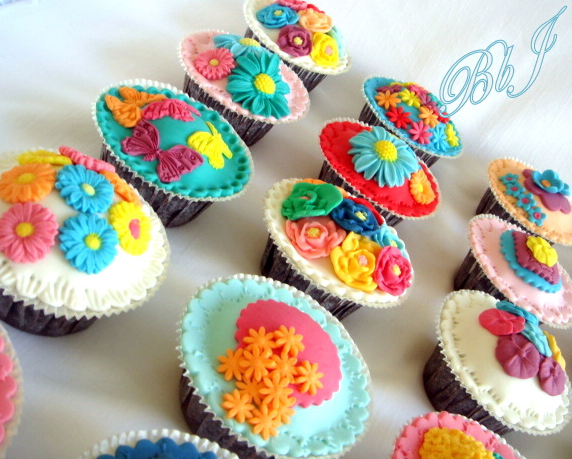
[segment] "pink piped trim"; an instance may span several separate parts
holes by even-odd
[[[70,158],[74,164],[82,165],[86,168],[99,173],[99,172],[104,171],[115,172],[115,167],[107,162],[91,157],[84,154],[77,150],[67,146],[60,146],[59,151],[62,155]]]

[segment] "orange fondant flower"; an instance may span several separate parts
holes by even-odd
[[[421,167],[420,169],[413,173],[411,177],[409,186],[411,195],[416,202],[422,205],[426,205],[432,203],[435,199],[435,194],[427,177],[427,176]]]
[[[277,411],[269,409],[268,405],[263,405],[258,409],[254,409],[252,418],[248,419],[248,423],[252,426],[252,430],[254,434],[260,434],[265,441],[271,436],[277,436],[278,434],[277,430],[282,424]]]
[[[288,378],[282,378],[280,374],[276,372],[272,372],[272,374],[267,377],[263,378],[264,387],[260,389],[260,393],[263,405],[268,405],[273,409],[277,409],[278,407],[283,405],[288,406],[292,406],[295,402],[295,398],[289,396],[293,393],[293,389],[289,388],[289,382]]]
[[[251,418],[253,414],[254,406],[250,401],[250,395],[242,393],[235,389],[231,393],[223,394],[223,402],[221,403],[221,407],[226,410],[226,418],[235,418],[237,422],[242,423],[247,419]]]
[[[318,371],[318,363],[313,364],[308,361],[303,361],[300,365],[296,367],[298,377],[295,378],[295,383],[300,385],[299,390],[303,393],[307,392],[311,395],[315,395],[318,389],[324,387],[320,380],[325,375]]]
[[[271,359],[272,351],[267,348],[262,349],[255,346],[250,350],[244,350],[243,358],[239,363],[240,368],[243,370],[243,375],[255,381],[261,381],[268,373],[270,369],[274,369],[276,366],[276,362]]]
[[[218,359],[222,364],[217,368],[217,372],[224,373],[224,378],[228,381],[232,379],[233,377],[239,381],[243,379],[242,375],[242,371],[240,366],[240,362],[243,356],[243,349],[239,348],[234,352],[230,349],[226,349],[226,356],[219,356]]]
[[[45,197],[54,187],[56,176],[56,171],[51,165],[43,163],[37,164],[27,164],[15,167],[3,173],[0,177],[0,198],[7,202],[13,203],[20,202],[37,201]]]
[[[421,120],[423,120],[424,124],[428,125],[432,128],[439,124],[438,117],[438,116],[434,111],[429,108],[422,106],[419,109],[419,115],[418,115]]]
[[[288,379],[290,383],[294,383],[295,368],[297,361],[296,357],[291,357],[287,352],[282,351],[281,355],[273,354],[271,358],[276,362],[276,368],[271,372],[280,374],[282,378]]]
[[[387,110],[391,108],[395,108],[401,101],[397,93],[388,90],[384,92],[379,92],[377,96],[375,96],[375,100],[376,100],[378,105],[383,107]]]
[[[243,337],[243,342],[246,346],[246,349],[250,350],[254,347],[257,347],[261,349],[272,349],[276,347],[273,333],[266,333],[265,327],[260,327],[258,330],[254,329],[249,329],[248,336]]]
[[[264,386],[263,382],[251,380],[250,378],[245,377],[240,381],[236,382],[236,386],[242,394],[248,395],[253,403],[257,405],[262,405],[262,399],[260,395],[260,391]]]
[[[282,347],[282,353],[288,355],[295,357],[300,352],[304,349],[304,344],[302,343],[303,337],[301,334],[296,334],[294,327],[290,327],[288,328],[283,325],[281,325],[278,329],[274,331],[274,336],[276,347],[278,348]]]
[[[114,192],[118,195],[124,200],[131,203],[140,205],[140,199],[136,193],[119,175],[114,172],[106,171],[100,171],[99,173],[103,175],[114,187]]]

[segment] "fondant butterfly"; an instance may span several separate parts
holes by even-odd
[[[105,95],[105,101],[115,120],[123,126],[128,128],[136,126],[142,117],[141,107],[152,102],[160,101],[166,99],[166,96],[162,94],[151,94],[128,87],[124,86],[118,89],[119,94],[123,99],[123,101],[116,97],[109,94]]]
[[[194,150],[182,145],[177,145],[167,150],[162,150],[159,148],[160,142],[159,130],[149,122],[145,120],[141,120],[134,128],[132,136],[126,138],[121,141],[121,145],[124,152],[133,156],[138,156],[145,155],[142,160],[149,161],[158,160],[157,173],[160,180],[165,183],[168,183],[179,180],[182,175],[190,172],[202,164],[204,160],[202,156]]]

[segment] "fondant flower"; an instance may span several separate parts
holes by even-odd
[[[264,440],[268,440],[269,437],[278,435],[277,429],[282,425],[281,421],[276,410],[271,410],[267,405],[263,405],[253,411],[253,416],[247,421],[252,427],[253,434],[259,434]]]
[[[372,211],[366,206],[351,199],[344,199],[337,207],[332,210],[330,217],[340,226],[344,229],[365,236],[372,236],[379,231],[380,225]]]
[[[53,188],[55,183],[56,171],[51,165],[43,163],[37,164],[27,164],[15,167],[3,173],[0,177],[0,198],[7,202],[14,203],[32,201],[37,201],[48,195]]]
[[[283,81],[279,70],[280,60],[276,54],[265,53],[259,54],[249,53],[237,58],[237,65],[228,77],[227,91],[231,94],[232,100],[240,104],[254,114],[263,116],[280,118],[289,114],[290,110],[285,95],[290,92],[290,87]]]
[[[330,31],[326,34],[332,37],[336,42],[338,47],[338,54],[342,57],[345,53],[345,44],[343,36],[336,26],[335,26],[330,29]]]
[[[552,352],[552,357],[562,368],[564,371],[566,368],[566,363],[561,351],[556,341],[555,337],[551,335],[545,331],[543,331]]]
[[[430,131],[428,126],[423,123],[423,120],[418,122],[412,122],[411,127],[408,131],[412,140],[413,140],[420,144],[429,144],[432,135]]]
[[[534,197],[531,193],[525,192],[520,194],[519,194],[516,205],[527,211],[533,207],[537,205],[536,204]]]
[[[266,327],[260,327],[257,329],[251,327],[248,331],[248,335],[243,337],[242,341],[245,346],[245,350],[251,350],[255,347],[262,349],[272,349],[276,347],[276,344],[274,340],[274,336],[273,332],[266,332]]]
[[[258,381],[245,377],[243,377],[242,381],[237,381],[236,386],[242,394],[246,394],[250,397],[251,401],[257,405],[261,405],[262,401],[260,395],[260,390],[263,386],[262,381]]]
[[[445,131],[445,135],[446,133],[447,140],[450,146],[455,147],[459,146],[459,139],[455,130],[452,124],[448,123],[446,126]]]
[[[396,128],[402,129],[406,129],[410,125],[412,121],[411,121],[409,112],[404,111],[402,107],[395,107],[397,108],[392,108],[386,112],[387,118],[394,124]]]
[[[439,124],[438,120],[437,115],[433,110],[425,106],[421,106],[420,108],[419,106],[419,112],[418,116],[424,123],[432,128],[433,128]]]
[[[303,335],[299,334],[296,334],[294,327],[288,327],[281,325],[278,329],[274,331],[274,335],[277,349],[282,348],[282,353],[291,356],[296,357],[299,352],[303,351],[305,347],[303,343]]]
[[[389,91],[393,93],[399,93],[403,88],[402,86],[395,82],[394,82],[389,85],[382,86],[376,89],[377,93],[382,92]]]
[[[196,446],[189,442],[178,444],[170,438],[165,437],[158,440],[154,443],[146,439],[138,441],[134,447],[123,445],[118,446],[113,455],[106,454],[98,456],[98,459],[115,459],[138,458],[171,459],[186,459],[190,458],[197,459],[212,459],[213,453],[209,451],[199,453]]]
[[[110,207],[109,214],[109,221],[117,233],[120,246],[128,253],[132,255],[141,255],[147,250],[151,237],[151,221],[138,205],[124,201],[122,201]]]
[[[231,392],[223,395],[223,401],[220,406],[226,411],[226,417],[229,419],[235,418],[237,422],[242,423],[251,418],[253,414],[254,406],[251,402],[251,398],[248,394],[240,392],[236,389]]]
[[[287,379],[290,384],[294,383],[295,373],[295,366],[298,360],[294,357],[292,357],[284,351],[280,354],[273,354],[271,358],[276,362],[276,368],[271,372],[272,374],[276,373],[280,375],[282,379]]]
[[[51,151],[41,150],[35,150],[23,153],[18,156],[17,160],[20,165],[29,164],[45,163],[47,164],[59,166],[67,165],[72,163],[71,159],[65,156],[56,153]]]
[[[372,236],[372,240],[378,244],[382,247],[388,246],[395,247],[402,251],[405,249],[405,245],[401,239],[400,240],[395,231],[385,223],[381,225],[379,232]]]
[[[276,42],[281,50],[295,57],[299,57],[309,55],[312,49],[312,40],[311,33],[307,30],[301,27],[294,25],[289,25],[281,28]]]
[[[17,203],[3,213],[0,219],[0,250],[11,260],[18,263],[34,262],[45,257],[55,242],[58,226],[55,216],[50,210],[37,203],[27,202],[23,203]]]
[[[544,357],[541,362],[538,374],[541,388],[547,393],[552,396],[556,396],[562,394],[564,391],[566,383],[566,375],[562,367],[552,358],[548,357]]]
[[[268,348],[262,348],[254,346],[251,350],[244,350],[243,354],[243,358],[239,363],[240,368],[243,370],[243,377],[260,382],[266,376],[267,376],[270,370],[276,368],[276,362],[271,359],[272,354],[272,350]]]
[[[334,248],[330,254],[331,259],[335,273],[346,285],[363,291],[370,292],[376,289],[377,285],[373,278],[373,274],[376,266],[376,258],[381,249],[377,244],[371,241],[366,237],[350,232],[347,236],[342,245]]]
[[[568,184],[561,180],[556,172],[550,169],[543,172],[536,171],[532,171],[531,177],[535,184],[546,192],[554,194],[562,194],[567,196],[570,195],[570,192]]]
[[[551,185],[549,179],[544,179],[544,186],[549,188],[552,191],[548,191],[537,184],[532,174],[539,174],[538,172],[530,169],[525,169],[521,172],[525,179],[523,183],[524,188],[539,198],[546,209],[555,212],[561,212],[568,215],[572,210],[570,202],[566,196],[569,194],[568,186],[560,181],[562,184],[562,192],[553,192],[560,187]],[[546,173],[554,171],[546,171],[542,174],[536,176],[538,180],[543,174],[552,175]]]
[[[268,376],[263,379],[264,388],[263,386],[260,390],[260,394],[262,399],[262,404],[267,405],[273,409],[277,409],[281,406],[291,406],[295,404],[296,400],[294,397],[290,397],[294,390],[289,387],[290,381],[288,378],[282,378],[280,373],[273,372]]]
[[[209,80],[217,80],[228,76],[236,65],[231,51],[223,47],[220,48],[210,49],[200,53],[195,60],[194,64],[198,72],[203,76]]]
[[[412,275],[413,274],[410,262],[403,256],[398,248],[388,246],[382,248],[377,258],[375,270],[373,277],[379,288],[383,291],[395,296],[401,295],[411,285]]]
[[[338,45],[335,39],[329,35],[317,32],[312,35],[312,49],[310,55],[312,59],[316,64],[327,67],[332,67],[337,65],[339,61],[339,52]]]
[[[558,255],[556,251],[550,244],[550,243],[541,237],[533,236],[529,236],[526,241],[526,245],[531,252],[534,257],[537,261],[550,267],[554,266],[558,261]]]
[[[253,52],[258,54],[266,52],[257,40],[232,34],[221,34],[213,37],[213,42],[216,48],[226,48],[231,52],[235,59],[247,53]]]
[[[112,202],[114,193],[114,189],[110,182],[101,175],[80,165],[74,166],[65,166],[59,171],[55,187],[60,190],[60,194],[65,200],[68,205],[81,212],[90,214],[104,212],[109,208]]]
[[[90,274],[97,274],[110,264],[116,256],[118,240],[117,234],[107,222],[96,215],[80,213],[76,216],[68,218],[60,229],[60,247],[69,263],[80,271]]]
[[[505,185],[505,194],[514,197],[518,198],[523,192],[522,185],[518,182],[519,175],[515,174],[507,174],[500,177],[500,181]]]
[[[440,151],[446,151],[449,147],[446,136],[445,131],[445,125],[439,124],[432,130],[431,144],[434,149]]]
[[[346,236],[346,231],[338,227],[330,217],[324,216],[314,217],[302,218],[296,221],[286,220],[286,233],[298,253],[303,257],[307,259],[314,259],[328,256],[333,248],[341,244]]]
[[[423,434],[418,453],[416,456],[423,459],[435,459],[439,458],[460,459],[500,459],[487,450],[484,444],[476,439],[472,436],[456,428],[438,427],[431,427]],[[479,432],[483,432],[480,428]]]
[[[530,222],[538,226],[542,226],[545,219],[546,219],[546,215],[541,208],[537,206],[532,208],[528,210],[528,217]]]
[[[395,108],[401,101],[397,93],[392,92],[388,90],[384,92],[380,92],[374,97],[380,107],[384,107],[387,111],[391,108]],[[403,114],[403,110],[401,109],[401,110]]]
[[[288,198],[284,200],[281,211],[282,215],[289,220],[297,220],[304,217],[325,216],[329,214],[331,210],[340,204],[343,198],[338,188],[333,185],[325,183],[323,184],[313,184],[305,182],[300,182],[295,184]]]
[[[408,89],[403,89],[403,90],[399,92],[399,96],[402,102],[409,106],[416,107],[414,108],[419,108],[421,104],[419,99],[417,95],[413,92],[412,92]]]
[[[323,387],[323,383],[319,380],[322,379],[324,375],[323,373],[318,371],[318,363],[311,363],[306,360],[300,363],[296,368],[297,375],[295,379],[296,384],[300,385],[299,390],[303,393],[308,392],[311,396],[315,395],[317,391]]]
[[[536,325],[540,324],[538,318],[533,314],[507,301],[498,301],[496,304],[496,308],[524,318],[527,321]]]
[[[527,379],[535,376],[538,372],[541,356],[536,347],[529,341],[520,334],[512,334],[499,337],[495,351],[496,358],[502,366],[507,375],[523,379]]]
[[[117,174],[114,172],[102,171],[101,173],[113,186],[115,193],[124,200],[135,204],[140,205],[140,200],[137,194],[130,185]]]
[[[217,356],[220,364],[217,368],[217,372],[224,374],[224,379],[229,382],[233,377],[238,381],[242,381],[242,370],[240,366],[240,361],[242,360],[243,348],[239,348],[234,351],[231,349],[226,349],[226,356]]]
[[[273,3],[259,10],[256,14],[258,21],[262,23],[265,27],[275,29],[283,27],[290,24],[295,24],[298,20],[299,16],[297,12],[288,7]]]
[[[300,26],[312,32],[317,32],[326,33],[332,28],[333,24],[331,17],[324,13],[317,11],[313,9],[306,9],[298,12],[299,17],[298,21]]]
[[[60,146],[59,151],[64,157],[68,157],[74,164],[78,164],[82,165],[87,169],[97,172],[107,171],[110,172],[115,172],[115,167],[111,164],[99,159],[94,158],[84,154],[77,150],[67,146]]]
[[[393,187],[402,185],[420,166],[413,151],[408,147],[406,143],[391,134],[381,127],[373,127],[371,131],[364,130],[350,139],[351,148],[347,153],[354,156],[352,160],[356,171],[363,174],[367,180],[375,178],[379,186],[386,186]]]
[[[420,169],[413,173],[410,179],[409,190],[415,202],[422,205],[426,205],[432,203],[435,199],[436,196],[433,190],[430,182],[425,173],[423,169]]]
[[[276,4],[277,3],[280,5],[288,7],[294,10],[294,11],[298,11],[303,10],[308,8],[308,3],[302,0],[277,0]]]
[[[496,308],[492,308],[484,311],[479,315],[479,324],[491,333],[497,336],[507,335],[521,332],[524,328],[525,322],[524,318]]]

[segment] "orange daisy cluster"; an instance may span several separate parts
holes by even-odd
[[[226,411],[227,418],[234,418],[237,422],[250,424],[253,432],[262,436],[265,440],[278,434],[277,429],[283,424],[288,424],[294,412],[295,397],[291,396],[293,392],[291,385],[295,385],[300,392],[314,395],[323,385],[320,380],[324,374],[318,371],[318,364],[307,361],[299,361],[297,355],[304,349],[303,336],[296,333],[295,328],[282,325],[276,331],[267,333],[265,327],[257,329],[251,328],[243,340],[244,347],[239,347],[234,350],[227,348],[226,355],[217,357],[221,364],[217,369],[227,381],[234,379],[236,388],[232,392],[224,394],[221,405]]]

